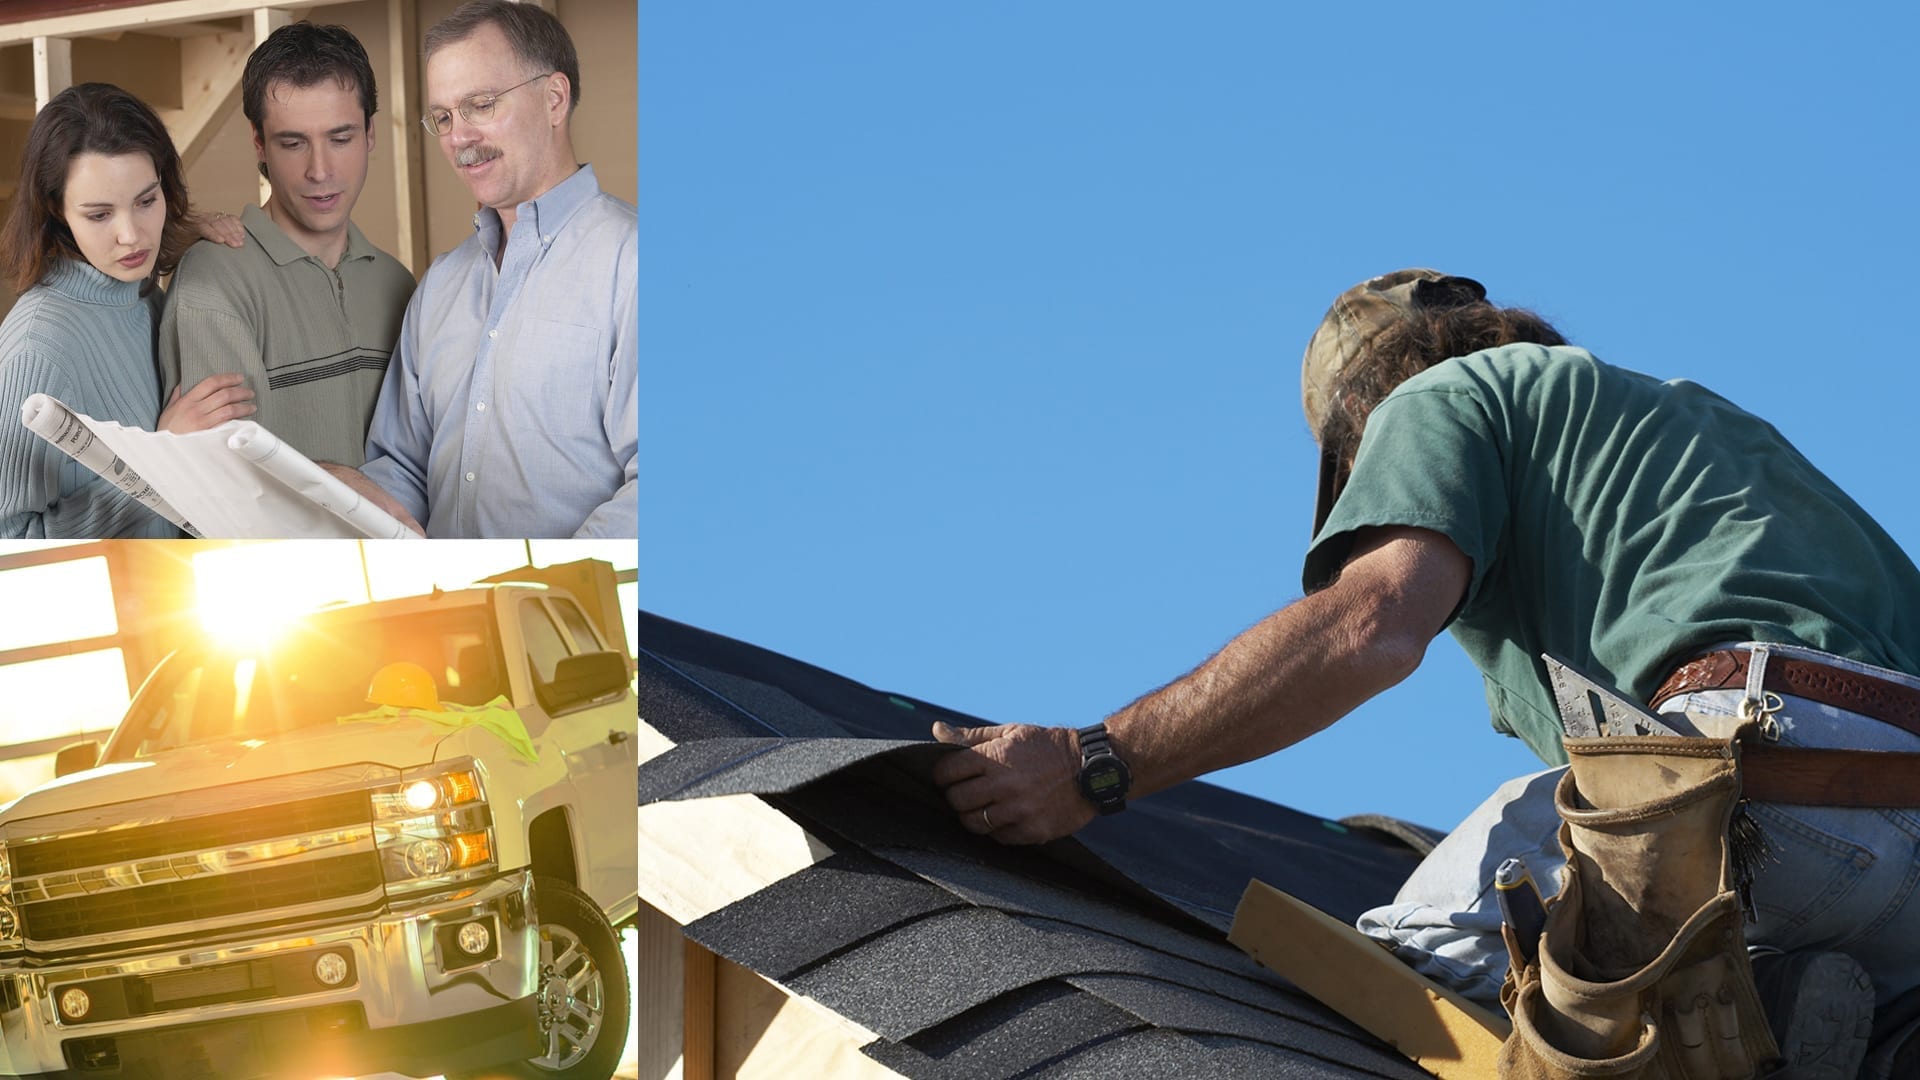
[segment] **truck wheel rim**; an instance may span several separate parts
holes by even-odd
[[[530,1063],[545,1069],[561,1072],[579,1063],[591,1050],[601,1030],[605,1002],[602,975],[582,941],[567,928],[549,923],[541,928],[550,945],[551,961],[543,967],[539,1006],[540,1027],[545,1053]]]

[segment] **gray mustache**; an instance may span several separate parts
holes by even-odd
[[[456,164],[463,167],[475,165],[500,156],[499,152],[493,148],[477,146],[469,146],[456,151],[454,160]]]

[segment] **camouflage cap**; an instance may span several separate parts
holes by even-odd
[[[1446,308],[1485,300],[1486,291],[1479,282],[1422,267],[1386,273],[1353,286],[1337,297],[1311,339],[1303,359],[1302,376],[1303,408],[1313,437],[1319,443],[1329,413],[1333,388],[1346,365],[1361,356],[1377,335],[1405,313],[1428,307]],[[1325,522],[1338,495],[1339,463],[1335,454],[1323,448],[1314,522],[1315,535]]]

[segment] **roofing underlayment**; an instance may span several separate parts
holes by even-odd
[[[761,649],[641,612],[639,619],[639,696],[643,732],[665,750],[639,767],[641,806],[678,807],[673,818],[641,812],[641,896],[671,915],[677,900],[733,873],[733,864],[802,830],[807,837],[799,869],[682,920],[687,937],[858,1026],[867,1057],[908,1077],[1112,1076],[1423,1077],[1419,1068],[1227,943],[1225,933],[1249,878],[1258,878],[1344,921],[1389,899],[1437,834],[1379,820],[1331,822],[1205,783],[1192,782],[1135,802],[1122,814],[1097,819],[1075,837],[1038,848],[1009,848],[961,830],[926,774],[946,748],[929,740],[933,720],[972,727],[983,721],[901,695],[886,693]],[[686,824],[745,795],[781,829],[760,825],[719,839],[703,837],[691,856],[649,858],[650,844],[687,846]]]

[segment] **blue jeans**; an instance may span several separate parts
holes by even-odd
[[[1755,919],[1745,927],[1748,945],[1787,951],[1809,949],[1845,951],[1866,968],[1881,1004],[1920,983],[1920,810],[1814,807],[1753,803],[1747,809],[1766,836],[1772,854],[1757,861],[1753,892]],[[1467,818],[1415,869],[1392,904],[1363,913],[1356,925],[1421,972],[1471,998],[1494,1004],[1508,965],[1491,879],[1505,858],[1523,856],[1544,894],[1557,892],[1564,861],[1556,836],[1560,822],[1552,797],[1563,767],[1509,781]],[[1777,714],[1781,745],[1920,752],[1920,737],[1866,716],[1786,695]],[[1684,694],[1661,705],[1662,717],[1683,733],[1727,737],[1733,732],[1742,688]],[[1773,656],[1812,660],[1920,688],[1920,679],[1796,646],[1768,645]]]

